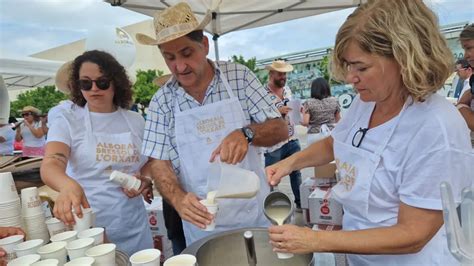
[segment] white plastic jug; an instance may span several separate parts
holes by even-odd
[[[208,183],[208,191],[217,190],[215,198],[250,198],[256,195],[260,188],[260,183],[258,175],[251,171],[232,165],[220,162],[215,162],[210,164]]]

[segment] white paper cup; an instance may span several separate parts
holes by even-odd
[[[69,242],[77,239],[77,234],[79,234],[75,231],[64,231],[66,232],[59,233],[51,237],[50,240],[53,242],[62,242],[60,241]]]
[[[165,261],[163,266],[195,266],[197,260],[195,256],[188,254],[180,254],[182,255],[178,255],[171,257]]]
[[[8,266],[28,266],[40,260],[41,256],[37,254],[30,254],[20,257],[19,257],[13,260],[8,263]]]
[[[132,266],[160,266],[160,261],[161,251],[157,249],[146,249],[137,252],[132,255],[129,260],[131,262]]]
[[[85,255],[85,251],[93,246],[94,242],[94,238],[80,238],[82,239],[77,239],[70,242],[66,245],[66,249],[70,259],[78,258],[80,257],[84,257]]]
[[[277,257],[280,259],[288,259],[293,257],[295,255],[292,253],[285,253],[277,252]]]
[[[95,262],[94,265],[105,265],[103,266],[111,265],[115,265],[115,253],[116,245],[111,243],[106,243],[108,244],[103,244],[93,247],[85,251],[86,256],[94,258]]]
[[[29,187],[21,190],[22,215],[25,217],[35,216],[41,214],[43,214],[42,204],[40,199],[38,193],[37,187]]]
[[[54,218],[47,219],[45,222],[47,226],[50,236],[53,236],[59,233],[65,232],[66,231],[66,227],[64,223],[60,220],[56,218],[52,217]]]
[[[88,229],[83,231],[78,234],[78,238],[94,238],[94,245],[99,245],[104,243],[104,228],[99,227],[95,227],[95,228]]]
[[[206,198],[202,200],[200,200],[200,203],[204,205],[207,208],[208,212],[214,215],[214,219],[212,220],[211,224],[207,225],[204,231],[213,231],[215,228],[215,217],[218,210],[218,204],[216,203],[209,203]]]
[[[118,171],[113,171],[108,179],[124,188],[129,189],[135,188],[137,191],[141,184],[141,181],[135,177],[131,175]],[[137,189],[137,185],[138,183],[138,187]]]
[[[92,227],[92,209],[90,208],[85,208],[87,209],[82,209],[83,218],[79,218],[73,211],[74,218],[75,220],[75,224],[73,227],[75,231],[80,232],[81,232],[88,229]]]
[[[36,254],[39,247],[43,246],[44,240],[42,239],[34,239],[28,241],[22,242],[16,245],[14,248],[17,258],[32,254]]]
[[[10,202],[19,198],[11,172],[6,172],[4,173],[0,173],[0,203],[3,203]]]
[[[59,265],[64,265],[67,261],[67,253],[66,248],[67,242],[63,241],[58,241],[60,242],[53,242],[51,243],[38,248],[37,252],[41,257],[43,260],[50,259],[54,259],[58,260]]]
[[[44,259],[46,260],[41,260],[30,265],[33,266],[58,266],[59,264],[59,260],[55,259]]]
[[[6,260],[8,261],[12,260],[16,258],[16,255],[14,249],[15,246],[20,243],[23,242],[24,236],[25,235],[15,235],[0,239],[0,247],[3,248],[6,253]]]
[[[94,258],[90,257],[80,257],[78,258],[72,259],[72,260],[65,264],[65,266],[73,266],[71,265],[80,266],[91,266],[93,265],[95,261]]]

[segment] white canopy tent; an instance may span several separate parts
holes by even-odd
[[[50,85],[54,85],[54,78],[58,69],[64,62],[39,59],[28,57],[26,58],[0,58],[0,74],[4,79],[6,87],[9,93],[16,91],[26,90],[40,86]]]
[[[367,0],[247,0],[243,1],[229,0],[185,0],[188,3],[199,20],[203,18],[207,10],[212,10],[212,22],[204,29],[213,36],[217,61],[219,59],[218,42],[218,38],[227,33],[234,31],[254,28],[295,19],[311,16],[357,6]],[[105,0],[114,6],[118,6],[141,13],[146,15],[153,16],[156,11],[162,10],[184,0]]]

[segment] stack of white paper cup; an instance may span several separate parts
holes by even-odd
[[[21,208],[20,199],[17,192],[13,178],[12,174],[9,171],[4,173],[0,173],[0,227],[11,227],[9,226],[17,227],[21,227]]]
[[[94,227],[96,228],[91,228],[78,233],[78,237],[79,239],[84,238],[93,238],[94,240],[94,245],[99,245],[104,243],[104,228],[98,227]]]
[[[200,203],[204,205],[207,208],[208,212],[215,216],[213,220],[212,220],[211,224],[207,225],[204,231],[212,231],[214,230],[216,225],[215,220],[218,209],[218,205],[216,202],[212,203],[207,200],[208,199],[202,199],[204,200],[200,200]]]
[[[67,231],[66,230],[66,227],[64,223],[60,220],[56,218],[53,217],[46,220],[45,222],[47,226],[50,236],[54,236],[56,234]]]
[[[8,266],[28,266],[33,264],[34,263],[39,261],[41,257],[37,254],[30,254],[20,257],[19,257],[13,260],[8,263]]]
[[[59,233],[51,237],[51,242],[65,242],[67,243],[77,239],[77,234],[79,234],[75,231],[64,231],[66,232]]]
[[[165,261],[163,266],[195,266],[197,260],[195,256],[188,254],[180,254],[182,255],[178,255],[171,257]]]
[[[48,259],[54,259],[58,260],[59,264],[60,265],[64,265],[67,261],[67,254],[66,247],[67,243],[63,241],[58,241],[60,242],[53,242],[49,244],[43,246],[38,249],[37,252],[41,257],[41,259],[45,260]]]
[[[146,249],[137,252],[132,255],[129,260],[132,265],[133,266],[160,266],[160,261],[161,251],[157,249]]]
[[[8,261],[12,260],[16,258],[16,254],[14,250],[14,247],[18,244],[22,242],[23,242],[24,236],[25,235],[14,235],[4,238],[0,239],[0,248],[2,248],[6,253],[6,260]]]
[[[91,257],[95,259],[94,265],[105,265],[103,266],[110,265],[115,265],[115,253],[116,245],[111,243],[106,243],[108,244],[103,244],[95,246],[87,250],[86,249],[85,255],[89,257]]]
[[[28,240],[29,239],[42,239],[47,243],[49,239],[49,233],[47,227],[45,223],[45,217],[41,201],[39,197],[37,187],[30,187],[21,190],[21,195],[22,213],[24,225],[24,229],[26,230]]]
[[[119,185],[124,188],[129,190],[133,189],[137,190],[140,188],[141,184],[141,180],[140,180],[133,176],[119,171],[113,171],[110,176],[109,180]]]
[[[44,242],[44,240],[40,239],[33,239],[35,240],[31,240],[19,243],[14,248],[15,253],[18,258],[24,256],[34,254],[36,254],[39,247],[43,246]]]
[[[82,218],[80,218],[76,215],[74,211],[73,210],[73,214],[75,221],[75,223],[73,227],[75,231],[76,231],[79,233],[92,227],[92,209],[90,208],[85,208],[87,209],[82,209]]]
[[[72,259],[72,260],[65,264],[65,266],[92,266],[94,263],[94,258],[90,257],[80,257],[78,258]]]

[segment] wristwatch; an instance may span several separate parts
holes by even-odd
[[[249,127],[245,127],[241,128],[241,130],[243,133],[245,137],[249,144],[252,143],[254,136],[254,131]]]

